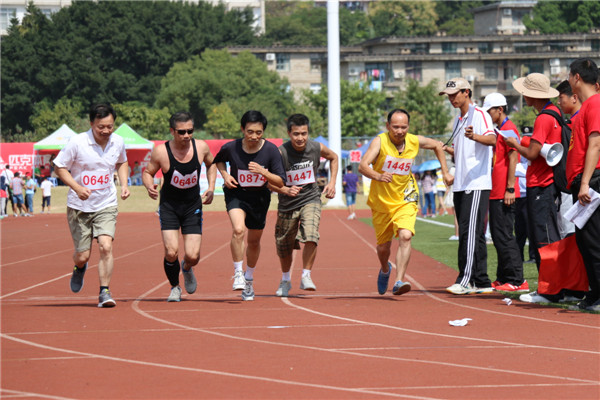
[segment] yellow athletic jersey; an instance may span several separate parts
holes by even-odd
[[[389,212],[405,202],[418,202],[418,188],[417,183],[411,171],[414,160],[418,153],[419,149],[419,141],[417,136],[409,133],[405,137],[405,147],[402,153],[399,153],[396,147],[391,141],[387,132],[385,132],[379,135],[381,142],[379,154],[372,167],[376,171],[380,173],[386,172],[390,172],[394,174],[392,182],[388,183],[372,180],[367,204],[373,210],[380,212]]]

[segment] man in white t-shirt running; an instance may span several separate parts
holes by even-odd
[[[109,285],[113,269],[112,243],[114,239],[117,214],[116,188],[113,181],[114,172],[117,171],[121,187],[120,196],[124,201],[130,194],[127,183],[128,173],[127,159],[123,139],[118,135],[113,135],[116,112],[109,104],[99,104],[91,107],[89,114],[91,129],[72,138],[53,161],[60,180],[70,187],[67,198],[67,214],[69,226],[74,243],[75,251],[73,256],[74,266],[70,284],[71,290],[76,293],[82,289],[84,276],[90,256],[93,237],[97,239],[100,255],[98,267],[100,286],[100,291],[98,307],[114,307],[116,303],[111,296]]]
[[[459,274],[454,284],[445,289],[450,293],[460,295],[475,293],[492,293],[493,289],[487,273],[487,252],[485,234],[485,221],[492,184],[491,176],[493,147],[496,143],[496,137],[490,115],[471,102],[472,90],[468,81],[463,78],[455,78],[448,81],[439,95],[447,95],[453,107],[460,111],[454,122],[452,135],[448,143],[452,142],[454,147],[444,146],[444,150],[454,156],[456,170],[453,188],[453,197],[459,232],[458,264]]]

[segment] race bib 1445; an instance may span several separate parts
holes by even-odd
[[[254,173],[248,170],[238,170],[238,183],[243,187],[261,187],[267,183],[267,179],[263,176],[257,173]]]
[[[197,169],[191,173],[186,175],[182,175],[178,170],[174,170],[171,180],[171,185],[177,188],[182,189],[187,189],[196,186],[198,182],[198,174]]]
[[[412,159],[397,158],[387,155],[382,169],[385,172],[389,172],[393,174],[400,175],[407,175],[410,173],[412,164],[414,160]]]
[[[82,185],[91,190],[97,190],[104,189],[110,187],[111,183],[111,176],[108,170],[100,170],[98,171],[85,171],[81,173],[81,181]]]

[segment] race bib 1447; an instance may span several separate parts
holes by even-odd
[[[100,170],[98,171],[85,171],[81,173],[81,181],[82,185],[91,190],[97,190],[104,189],[110,187],[111,183],[111,177],[109,171],[105,170]]]
[[[254,173],[248,170],[238,170],[238,183],[243,187],[261,187],[267,183],[267,179],[263,176],[257,173]]]
[[[312,166],[307,166],[307,167],[296,170],[286,172],[286,186],[291,186],[295,185],[299,186],[309,184],[315,182],[314,172]]]
[[[178,170],[174,170],[171,180],[171,185],[177,188],[182,189],[187,189],[198,185],[198,174],[197,169],[191,173],[186,175],[182,175]]]
[[[410,173],[412,164],[414,160],[412,159],[397,158],[387,155],[382,169],[385,172],[389,172],[393,174],[400,175],[407,175]]]

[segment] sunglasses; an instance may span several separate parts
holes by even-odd
[[[175,130],[179,135],[183,135],[187,134],[192,135],[194,133],[194,129],[175,129]]]

